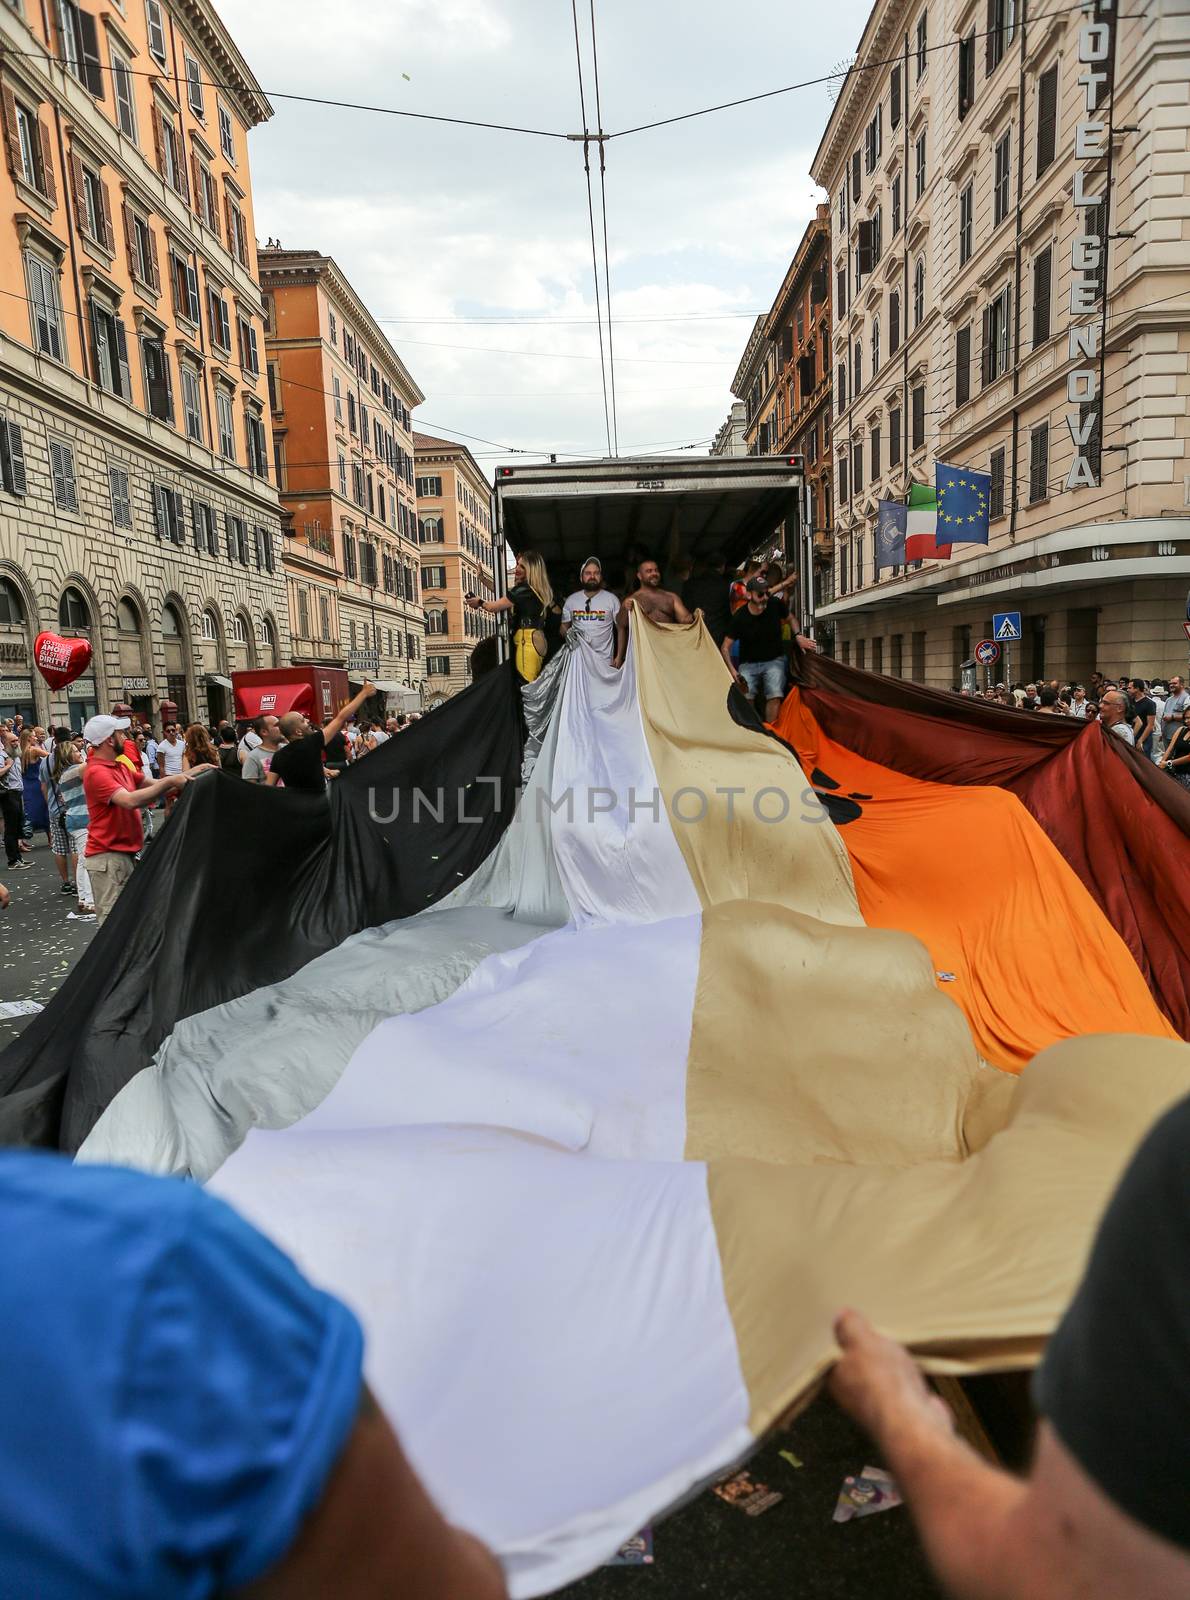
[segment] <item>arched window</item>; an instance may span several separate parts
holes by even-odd
[[[83,595],[77,588],[69,587],[63,591],[59,606],[59,628],[78,630],[90,629],[91,619],[89,608]]]
[[[232,638],[236,644],[248,645],[250,641],[247,623],[241,614],[237,614],[233,617],[232,628]]]
[[[140,633],[140,616],[135,604],[127,598],[123,598],[118,601],[116,614],[117,626],[118,631],[126,633]]]
[[[206,642],[217,642],[219,637],[218,625],[215,616],[208,610],[204,610],[201,617],[201,639]]]
[[[183,630],[180,617],[175,607],[168,602],[163,608],[162,617],[162,637],[179,639],[183,637]]]
[[[432,634],[445,634],[447,630],[447,624],[446,611],[439,609],[426,611],[426,632]]]
[[[421,524],[422,532],[422,542],[442,542],[444,538],[444,519],[440,517],[424,517]]]
[[[919,326],[924,317],[925,299],[925,276],[926,272],[924,258],[919,257],[914,271],[914,327]]]
[[[22,625],[25,620],[24,611],[19,594],[15,586],[8,579],[0,579],[0,625]]]
[[[266,617],[262,620],[261,629],[264,644],[267,649],[274,649],[276,645],[276,639],[274,627],[270,619]]]

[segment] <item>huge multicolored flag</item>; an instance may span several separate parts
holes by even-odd
[[[938,541],[936,493],[926,485],[911,484],[907,505],[905,556],[907,562],[929,559],[949,559],[952,553],[952,543]]]
[[[1151,1123],[1190,1087],[1185,947],[1190,944],[1189,797],[1103,729],[987,708],[814,660],[770,733],[755,720],[701,623],[663,628],[635,615],[625,670],[568,647],[523,694],[531,771],[512,820],[497,793],[520,770],[521,732],[506,669],[480,682],[340,778],[326,800],[215,776],[191,787],[69,982],[0,1060],[0,1133],[54,1138],[86,1160],[121,1161],[208,1182],[359,1313],[367,1336],[366,1376],[447,1518],[490,1542],[517,1597],[550,1593],[600,1563],[640,1526],[740,1458],[811,1389],[834,1359],[833,1315],[853,1303],[914,1348],[924,1365],[969,1372],[1031,1365],[1074,1291],[1106,1196]],[[1096,983],[1069,983],[1071,949]]]
[[[953,542],[987,544],[989,540],[991,481],[990,474],[936,463],[935,470],[935,489],[938,532]]]

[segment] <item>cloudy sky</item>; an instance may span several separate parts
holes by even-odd
[[[607,452],[581,146],[557,140],[294,103],[281,90],[568,133],[582,129],[571,7],[560,0],[334,0],[334,29],[315,0],[221,0],[220,11],[277,109],[273,120],[251,136],[257,234],[332,254],[387,332],[427,397],[416,418],[426,430],[483,436],[470,444],[489,473],[506,447],[580,454]],[[756,312],[768,308],[817,199],[807,168],[831,107],[826,87],[816,86],[735,110],[611,141],[606,155],[619,451],[661,450],[709,440],[727,414],[732,377]],[[603,128],[617,130],[828,73],[853,51],[868,12],[867,0],[836,0],[827,8],[800,0],[685,0],[596,0]],[[581,6],[588,124],[596,127],[587,2]]]

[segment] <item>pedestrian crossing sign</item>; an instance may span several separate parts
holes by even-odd
[[[1018,641],[1022,638],[1021,629],[1021,614],[1017,612],[993,614],[993,638],[997,641]]]

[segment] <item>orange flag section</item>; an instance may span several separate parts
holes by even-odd
[[[991,1063],[1015,1074],[1047,1046],[1064,1039],[1098,1033],[1136,1033],[1175,1039],[1127,947],[1037,822],[1013,794],[993,786],[954,786],[919,780],[868,761],[827,737],[794,689],[782,706],[774,730],[796,750],[807,775],[832,812],[849,854],[860,908],[869,926],[902,930],[918,937],[930,952],[942,989],[964,1010],[980,1053]]]

